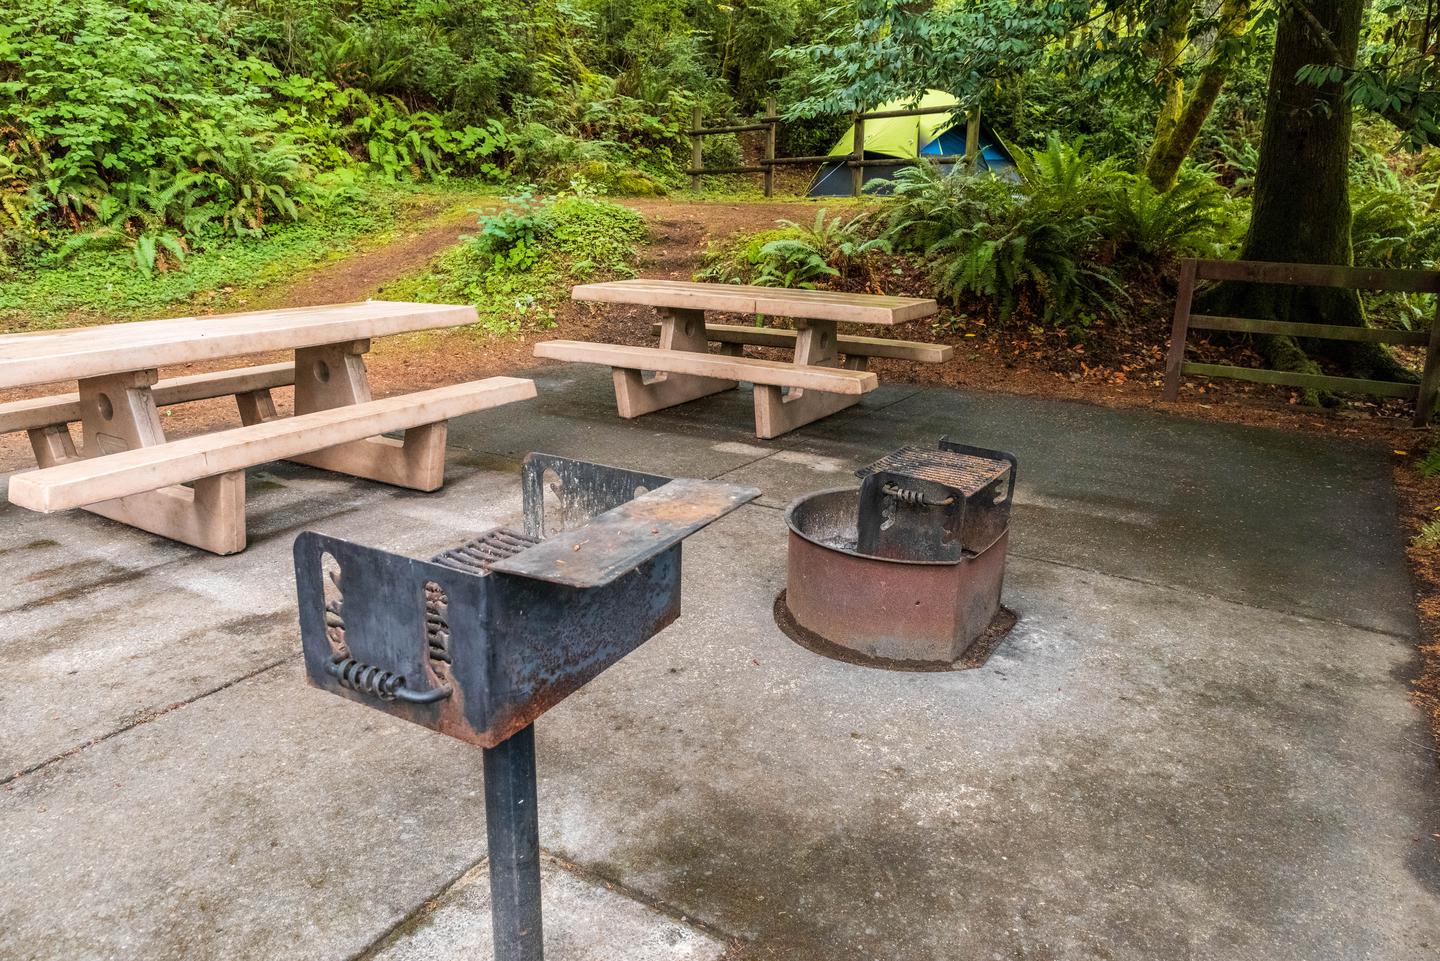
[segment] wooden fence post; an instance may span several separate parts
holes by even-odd
[[[977,104],[970,113],[967,119],[965,154],[964,164],[967,172],[974,172],[976,168],[976,160],[979,150],[980,128],[980,108]]]
[[[697,106],[692,109],[692,131],[691,135],[692,147],[691,169],[699,171],[703,166],[702,137],[698,132],[701,128],[703,117],[701,107]],[[691,174],[691,189],[697,192],[700,188],[700,174]]]
[[[864,154],[865,124],[862,110],[856,112],[853,127],[853,141],[851,159],[852,166],[851,171],[851,186],[853,198],[862,196],[864,177]]]
[[[1171,402],[1178,397],[1192,302],[1198,266],[1197,260],[1189,258],[1182,261],[1172,328],[1171,344],[1166,366],[1165,380],[1162,397]]]
[[[1415,414],[1413,423],[1415,427],[1425,427],[1434,412],[1438,392],[1440,392],[1440,295],[1437,295],[1437,306],[1436,315],[1433,320],[1420,384],[1417,393]]]
[[[773,161],[776,157],[777,129],[777,114],[776,99],[767,97],[765,115],[768,126],[766,133],[764,157],[766,161]],[[773,163],[766,163],[763,175],[763,190],[765,198],[769,198],[773,196],[774,175],[775,167]]]

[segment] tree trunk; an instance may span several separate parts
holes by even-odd
[[[1165,7],[1166,24],[1156,40],[1157,81],[1161,88],[1161,103],[1156,120],[1154,139],[1147,169],[1153,165],[1156,153],[1170,143],[1183,106],[1183,81],[1181,75],[1181,66],[1194,0],[1172,0]],[[1165,190],[1169,188],[1156,184],[1157,189]]]
[[[1180,170],[1211,113],[1236,58],[1235,45],[1248,27],[1250,0],[1222,0],[1216,34],[1207,60],[1201,68],[1198,78],[1187,97],[1183,97],[1179,78],[1174,78],[1166,88],[1155,140],[1146,165],[1146,175],[1157,190],[1168,191],[1174,186]],[[1170,41],[1163,39],[1160,48],[1163,56]],[[1183,21],[1184,29],[1188,29],[1188,11]]]
[[[1281,11],[1269,84],[1251,219],[1240,258],[1249,260],[1344,265],[1352,264],[1350,204],[1348,194],[1348,162],[1351,146],[1351,107],[1339,84],[1314,85],[1295,81],[1301,66],[1323,63],[1353,66],[1365,0],[1296,0],[1307,5],[1314,21],[1289,3]],[[1204,311],[1256,318],[1355,326],[1366,324],[1357,291],[1227,283],[1205,298]],[[1386,379],[1415,379],[1381,345],[1326,341],[1298,343],[1291,338],[1269,337],[1261,342],[1270,363],[1283,370],[1319,372],[1306,352],[1323,353],[1345,365],[1353,375]]]

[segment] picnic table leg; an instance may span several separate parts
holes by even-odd
[[[175,485],[86,506],[83,510],[218,554],[236,553],[246,547],[244,471],[233,471],[198,480],[193,486]],[[82,380],[79,384],[82,432],[81,448],[77,451],[65,424],[29,431],[38,466],[43,468],[81,457],[95,457],[162,443],[166,440],[150,389],[158,377],[154,369]]]
[[[757,437],[770,439],[856,404],[860,401],[859,395],[838,394],[756,384],[754,396]],[[796,322],[797,336],[793,359],[796,365],[839,367],[838,326],[834,321],[812,320]]]
[[[735,388],[736,381],[687,374],[646,372],[613,367],[612,376],[616,393],[618,414],[624,418],[631,418]],[[708,352],[704,311],[697,309],[661,308],[660,348],[666,350],[683,350],[704,353]]]
[[[289,458],[294,462],[406,488],[434,492],[443,485],[447,426],[444,421],[405,430],[403,440],[381,436],[327,448],[310,454]],[[297,415],[369,402],[372,398],[363,356],[370,349],[369,339],[295,350],[295,411]],[[273,405],[266,411],[263,403],[242,404],[242,420],[250,424],[249,416],[264,420],[274,415]]]

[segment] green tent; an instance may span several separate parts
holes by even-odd
[[[962,155],[965,151],[965,125],[952,114],[937,113],[918,116],[886,118],[866,121],[864,151],[866,158],[891,158],[908,159],[928,155]],[[1002,141],[982,124],[976,169],[1011,178],[1018,176],[1013,159]],[[841,162],[824,164],[809,188],[809,196],[838,196],[851,194],[850,169]],[[916,105],[899,99],[880,105],[875,112],[909,109],[915,106],[923,108],[952,107],[958,105],[955,96],[941,91],[931,90]],[[842,136],[829,153],[832,157],[846,157],[853,152],[853,127]],[[899,167],[866,168],[865,183],[878,180],[889,181]],[[942,169],[948,171],[954,164],[942,164]]]

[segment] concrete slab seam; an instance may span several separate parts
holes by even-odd
[[[203,698],[222,692],[238,684],[299,659],[301,655],[297,652],[234,678],[190,697],[159,708],[143,711],[140,719],[114,729],[23,769],[0,777],[0,788],[107,741],[197,702]]]
[[[345,959],[345,961],[363,961],[376,955],[440,908],[443,898],[469,874],[487,863],[488,853],[460,869],[412,911],[381,932],[367,945]]]

